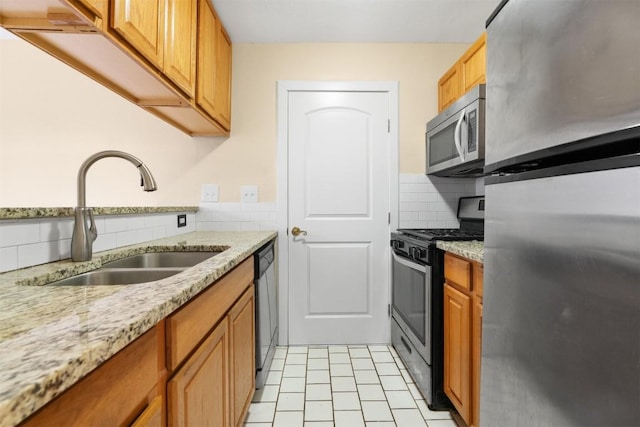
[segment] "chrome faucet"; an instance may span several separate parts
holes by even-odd
[[[72,238],[71,247],[71,257],[74,262],[83,261],[89,261],[92,257],[92,245],[97,237],[97,232],[92,208],[86,208],[86,175],[90,166],[100,159],[108,157],[118,157],[127,160],[136,166],[139,170],[141,177],[141,186],[143,186],[145,191],[155,191],[157,188],[156,183],[150,171],[142,161],[134,156],[121,151],[108,150],[96,153],[85,160],[80,167],[77,179],[77,206],[75,209],[75,221]],[[89,224],[87,224],[87,216],[89,219]]]

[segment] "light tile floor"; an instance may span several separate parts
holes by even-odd
[[[449,412],[430,410],[392,346],[336,346],[278,347],[264,388],[256,392],[244,425],[246,427],[450,427],[457,427]]]

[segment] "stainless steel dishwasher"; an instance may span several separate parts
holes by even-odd
[[[256,389],[263,388],[273,357],[277,341],[278,324],[277,301],[277,285],[275,271],[275,260],[274,241],[270,241],[255,253],[255,280],[254,278],[256,297],[255,312],[256,325],[255,329],[256,343]]]

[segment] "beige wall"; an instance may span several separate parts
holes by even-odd
[[[221,201],[238,201],[240,185],[258,184],[260,201],[276,201],[276,80],[391,80],[400,82],[400,173],[423,173],[425,122],[436,113],[436,84],[439,77],[462,53],[468,45],[459,44],[234,44],[232,135],[228,138],[191,138],[128,102],[21,40],[0,40],[0,206],[75,206],[77,169],[84,159],[95,152],[106,149],[124,150],[141,158],[151,169],[159,184],[159,192],[145,194],[137,186],[139,181],[136,169],[120,159],[104,159],[90,168],[87,184],[87,203],[94,206],[147,205],[198,205],[201,183],[219,183]]]

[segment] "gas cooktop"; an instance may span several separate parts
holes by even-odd
[[[463,197],[459,199],[457,217],[461,228],[431,228],[409,229],[399,229],[394,234],[396,239],[400,238],[404,235],[415,240],[422,241],[426,244],[436,240],[449,241],[484,240],[484,196],[476,196],[474,197]]]
[[[483,230],[463,229],[399,229],[398,232],[402,234],[410,236],[417,239],[426,241],[437,240],[450,241],[473,240],[483,240],[484,236]]]

